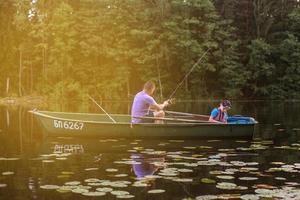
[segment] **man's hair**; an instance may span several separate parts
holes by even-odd
[[[150,80],[151,81],[147,81],[144,85],[144,90],[147,91],[151,91],[154,87],[155,89],[155,83],[154,82]]]

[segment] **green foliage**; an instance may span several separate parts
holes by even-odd
[[[103,100],[124,99],[131,99],[134,94],[139,91],[146,80],[160,78],[163,96],[167,97],[206,50],[211,49],[176,93],[177,98],[191,99],[206,98],[284,98],[299,98],[299,39],[300,15],[299,2],[268,0],[242,0],[238,1],[212,0],[174,0],[170,1],[162,0],[141,1],[127,0],[114,0],[50,1],[46,0],[32,1],[11,0],[0,3],[0,83],[1,95],[5,95],[6,77],[11,79],[11,94],[21,91],[25,94],[36,93],[48,96],[50,100],[71,99],[86,99],[86,94],[91,93]]]
[[[45,88],[44,87],[45,94],[48,94],[49,100],[53,102],[58,102],[66,100],[79,100],[86,99],[87,97],[87,93],[86,89],[82,88],[81,84],[78,82],[74,80],[67,80],[65,81],[61,81],[50,87],[45,90]]]
[[[250,47],[249,45],[250,52],[249,59],[247,67],[248,76],[246,77],[247,81],[247,89],[253,94],[257,96],[266,96],[270,95],[270,92],[269,87],[272,82],[273,74],[275,71],[275,66],[272,62],[272,58],[271,56],[272,50],[272,46],[265,42],[263,39],[252,40]]]
[[[293,35],[289,34],[287,39],[283,40],[278,49],[278,53],[280,54],[280,59],[281,67],[283,71],[282,72],[278,78],[278,82],[282,84],[277,86],[282,90],[284,90],[277,96],[281,96],[290,99],[295,99],[300,97],[299,90],[300,92],[300,43],[298,39]]]

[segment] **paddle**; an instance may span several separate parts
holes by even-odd
[[[96,99],[94,99],[89,95],[88,94],[89,99],[91,99],[104,113],[114,122],[112,123],[116,123],[116,122],[103,108],[94,100]]]

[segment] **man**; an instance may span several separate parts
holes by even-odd
[[[148,117],[163,118],[165,115],[163,109],[170,104],[166,101],[162,104],[157,104],[153,97],[152,96],[155,90],[155,86],[154,82],[150,81],[149,81],[144,84],[144,86],[143,90],[135,95],[131,110],[132,124],[150,122],[154,122],[154,120],[148,119],[142,119],[142,117]],[[160,122],[158,121],[156,120],[156,122]]]
[[[222,123],[227,123],[228,116],[227,112],[231,107],[231,102],[228,100],[223,100],[225,101],[221,102],[219,107],[218,108],[214,108],[211,113],[209,120],[209,122]]]

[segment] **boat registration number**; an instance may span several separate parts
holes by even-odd
[[[57,128],[63,129],[78,130],[82,130],[84,126],[84,123],[80,122],[67,121],[55,120],[54,121],[54,127]]]

